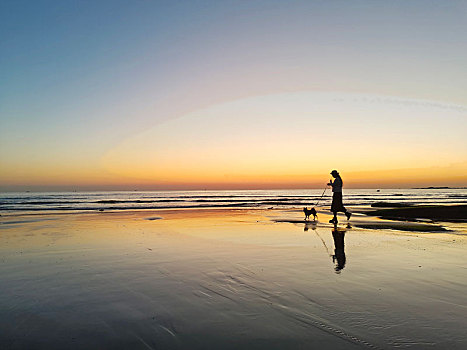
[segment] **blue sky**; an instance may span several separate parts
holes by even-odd
[[[72,175],[78,169],[90,168],[82,175],[99,183],[114,177],[102,165],[102,157],[126,140],[160,123],[215,105],[251,97],[303,91],[372,94],[408,99],[419,99],[448,105],[467,106],[467,3],[463,1],[132,1],[2,1],[0,12],[0,161],[5,172],[1,181],[12,185],[48,183],[45,169],[62,169],[61,183],[75,184],[76,180]],[[39,180],[27,177],[36,171],[45,173]],[[463,147],[459,161],[467,153]],[[467,127],[463,122],[457,129]]]

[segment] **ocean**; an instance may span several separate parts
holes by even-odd
[[[0,349],[310,349],[465,349],[467,342],[465,307],[467,303],[467,271],[465,264],[467,229],[465,222],[398,222],[366,216],[361,208],[378,202],[410,204],[463,203],[467,202],[467,189],[380,189],[344,189],[344,201],[355,214],[349,223],[342,215],[340,225],[329,224],[330,191],[320,203],[319,220],[306,222],[300,207],[315,205],[324,190],[239,191],[0,193]],[[207,210],[155,210],[166,208],[209,208],[219,209]]]
[[[47,212],[71,212],[75,211],[124,210],[176,209],[189,208],[257,208],[261,209],[274,208],[290,209],[308,206],[326,207],[330,205],[332,195],[331,190],[327,189],[322,197],[323,189],[311,189],[307,190],[246,190],[224,191],[114,191],[92,192],[18,192],[0,193],[0,213]],[[442,189],[352,189],[344,190],[344,204],[350,207],[367,207],[379,202],[408,205],[415,204],[467,204],[467,189]]]

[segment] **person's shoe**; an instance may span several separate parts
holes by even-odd
[[[336,224],[338,223],[337,219],[333,219],[329,220],[329,223]]]
[[[347,220],[350,220],[350,218],[352,214],[350,212],[346,212],[345,214],[347,218]]]

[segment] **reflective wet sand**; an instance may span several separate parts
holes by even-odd
[[[319,223],[300,223],[302,212],[289,211],[231,210],[219,209],[53,215],[1,216],[0,223],[0,348],[11,349],[185,349],[228,348],[269,349],[324,348],[341,349],[364,348],[465,348],[467,341],[465,334],[467,303],[466,235],[462,226],[455,226],[452,231],[435,233],[377,229],[379,220],[356,218],[355,222],[368,222],[377,228],[347,227],[344,221],[335,228],[328,222],[329,216],[319,212]],[[275,222],[279,218],[290,218],[293,222]]]

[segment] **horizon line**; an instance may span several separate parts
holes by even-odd
[[[316,190],[324,190],[324,187],[311,187],[307,188],[238,188],[234,189],[224,188],[210,189],[206,188],[202,189],[65,189],[61,190],[57,189],[30,189],[18,190],[12,189],[10,190],[0,189],[0,193],[18,193],[23,192],[27,193],[60,192],[179,192],[222,191],[280,191],[293,190],[297,191]],[[412,189],[467,189],[467,186],[434,186],[406,187],[347,187],[344,189],[353,190],[390,190],[399,189],[403,190]],[[328,186],[325,190],[331,190]]]

